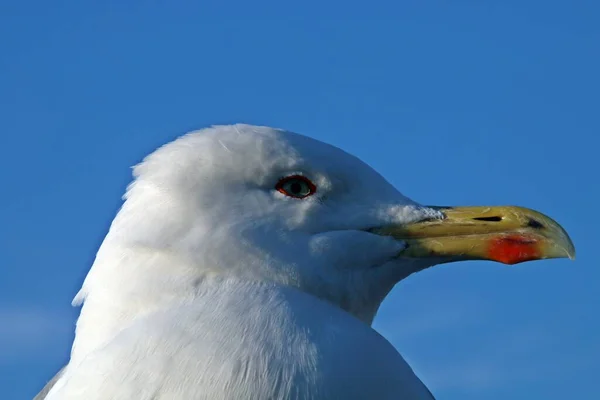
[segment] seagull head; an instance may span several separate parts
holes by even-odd
[[[178,288],[172,282],[193,282],[197,290],[207,280],[233,280],[288,286],[326,300],[370,324],[382,301],[396,283],[413,273],[437,264],[472,259],[490,260],[510,264],[537,259],[575,256],[573,245],[564,229],[550,218],[536,211],[517,207],[442,207],[424,206],[406,197],[363,161],[335,147],[302,135],[266,127],[235,125],[214,127],[190,133],[158,149],[133,169],[135,179],[128,189],[123,206],[112,225],[95,263],[107,265],[106,259],[118,253],[121,260],[139,255],[147,261],[136,266],[136,278],[128,278],[126,269],[114,270],[102,280],[103,273],[95,265],[86,280],[81,297],[93,294],[94,286],[110,286],[123,291],[143,285],[143,281],[154,280],[153,292],[161,292],[161,285]],[[153,262],[165,258],[169,262]]]

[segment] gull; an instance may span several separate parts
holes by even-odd
[[[216,126],[187,134],[156,150],[133,169],[134,181],[128,188],[122,205],[73,304],[82,305],[69,362],[36,398],[50,400],[112,400],[339,399],[430,400],[434,397],[394,347],[371,327],[380,305],[397,283],[414,273],[439,264],[465,260],[488,260],[510,264],[548,258],[574,257],[575,249],[565,230],[552,219],[534,210],[510,206],[437,207],[422,205],[406,197],[367,164],[337,148],[308,137],[278,129],[239,124],[230,126]],[[407,174],[418,170],[400,160],[397,168]]]

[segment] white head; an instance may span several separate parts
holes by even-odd
[[[86,307],[119,311],[120,315],[142,312],[134,305],[180,296],[194,296],[204,283],[216,279],[232,279],[288,285],[328,301],[370,323],[383,299],[397,282],[414,272],[442,261],[470,258],[491,258],[461,250],[435,251],[416,233],[431,231],[433,237],[459,228],[459,220],[445,211],[421,206],[404,196],[365,163],[337,148],[300,135],[266,127],[237,125],[219,126],[188,134],[158,149],[134,169],[135,180],[127,191],[124,205],[113,223],[82,289],[75,301],[86,301],[79,325],[86,319]],[[469,221],[486,227],[486,235],[500,224],[471,217]],[[403,232],[381,234],[376,228],[392,226]],[[410,242],[416,254],[403,254]],[[129,303],[127,312],[118,308],[123,301]]]

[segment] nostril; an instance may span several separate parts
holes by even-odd
[[[534,229],[540,229],[544,228],[544,225],[540,222],[532,218],[529,218],[527,226]]]
[[[492,222],[497,222],[502,221],[503,218],[499,216],[492,216],[490,217],[479,217],[473,218],[474,220]]]

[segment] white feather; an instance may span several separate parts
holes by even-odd
[[[405,244],[396,240],[367,233],[364,229],[392,222],[408,222],[440,214],[407,199],[367,165],[340,150],[310,138],[272,128],[239,125],[215,127],[186,135],[156,151],[134,168],[135,181],[129,187],[123,204],[74,303],[83,303],[70,362],[46,400],[141,399],[432,399],[431,395],[393,347],[369,326],[388,291],[402,278],[430,265],[394,258]],[[274,189],[279,178],[299,173],[314,181],[318,192],[303,200],[287,197]]]

